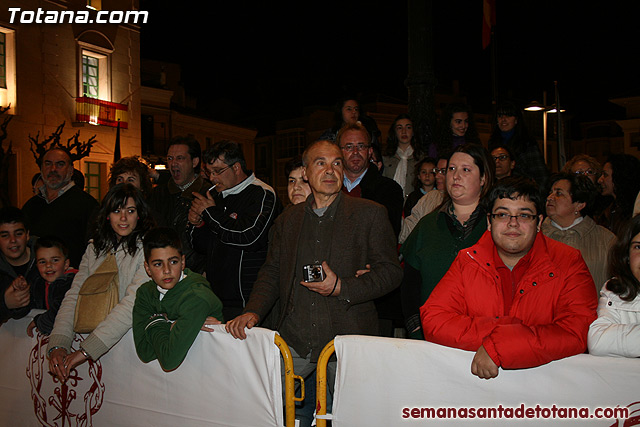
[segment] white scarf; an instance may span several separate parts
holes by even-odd
[[[397,150],[396,154],[400,159],[393,178],[402,188],[405,193],[406,180],[408,167],[408,160],[412,155],[414,151],[410,144],[404,152],[399,146]]]

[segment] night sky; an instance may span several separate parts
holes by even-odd
[[[404,84],[407,74],[407,7],[404,1],[368,2],[198,2],[199,7],[176,7],[176,2],[167,0],[140,0],[140,9],[150,11],[150,22],[142,26],[142,57],[180,63],[187,92],[199,98],[199,106],[225,120],[260,128],[262,123],[299,116],[306,105],[332,105],[344,93],[362,94],[364,99],[408,100]],[[607,98],[640,95],[640,28],[637,2],[602,2],[599,10],[589,2],[567,1],[497,1],[498,94],[525,103],[532,100],[542,101],[542,91],[547,90],[549,104],[553,97],[553,81],[558,79],[562,106],[580,121],[623,118],[624,110],[608,102]],[[433,2],[434,66],[438,91],[450,93],[453,79],[459,81],[461,90],[476,112],[491,113],[490,49],[481,50],[482,0],[443,0]]]

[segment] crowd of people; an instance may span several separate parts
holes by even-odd
[[[166,371],[178,368],[199,332],[222,322],[235,338],[244,339],[249,328],[260,326],[277,330],[293,350],[294,371],[310,384],[321,349],[336,335],[361,334],[420,339],[475,352],[470,372],[481,378],[494,378],[501,369],[528,368],[587,351],[599,355],[640,357],[640,218],[633,211],[640,203],[640,161],[628,154],[612,154],[603,165],[583,153],[572,158],[559,173],[550,174],[536,142],[527,130],[519,110],[512,104],[499,105],[488,149],[481,145],[470,107],[457,104],[445,107],[437,133],[428,146],[420,146],[410,115],[402,114],[393,121],[384,151],[375,122],[363,113],[356,99],[343,99],[337,103],[335,125],[286,165],[288,202],[284,210],[275,190],[248,170],[241,147],[233,141],[218,141],[203,153],[197,140],[189,137],[173,138],[166,153],[168,174],[161,177],[136,157],[124,158],[112,165],[108,192],[100,204],[78,185],[69,153],[58,147],[43,154],[40,174],[34,177],[34,196],[20,209],[11,206],[0,210],[0,315],[3,321],[26,316],[32,308],[46,311],[34,317],[26,332],[49,335],[47,353],[51,373],[64,382],[79,363],[100,358],[132,328],[138,356],[144,363],[156,359]],[[92,307],[104,304],[86,289],[101,288],[114,300],[101,318]],[[312,391],[299,409],[299,418],[310,425],[314,408]],[[76,332],[88,334],[77,348],[71,347]]]

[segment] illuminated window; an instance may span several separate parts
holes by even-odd
[[[4,107],[11,106],[11,109],[7,112],[10,114],[16,114],[16,78],[15,31],[0,26],[0,106]]]
[[[87,97],[111,102],[111,58],[114,51],[114,47],[110,39],[100,32],[95,30],[86,30],[79,35],[77,39],[78,48],[77,55],[78,78],[77,97]]]
[[[86,96],[94,98],[99,98],[99,59],[95,57],[83,54],[82,59],[83,96]]]
[[[0,32],[0,88],[5,89],[7,88],[6,81],[6,35]]]
[[[82,78],[80,91],[82,96],[85,96],[110,101],[110,95],[109,60],[109,56],[98,52],[86,49],[81,49],[81,74]]]

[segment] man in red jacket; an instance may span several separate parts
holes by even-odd
[[[578,250],[547,238],[540,231],[543,215],[543,199],[535,183],[524,178],[504,178],[489,194],[488,230],[475,245],[460,252],[451,267],[420,310],[424,334],[427,341],[476,352],[471,367],[472,374],[487,379],[497,377],[500,366],[504,369],[530,368],[585,351],[589,325],[596,319],[597,297],[591,275]]]

